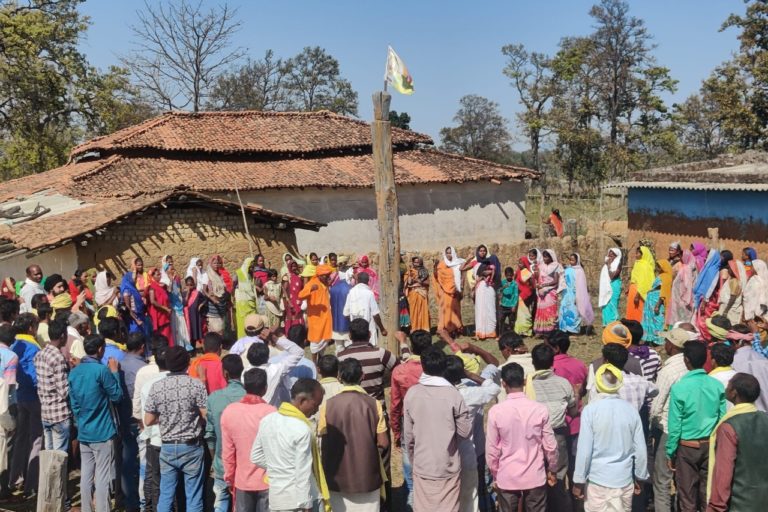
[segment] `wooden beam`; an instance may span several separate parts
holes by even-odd
[[[394,354],[399,354],[399,347],[395,334],[399,328],[399,319],[398,296],[400,277],[399,263],[400,259],[400,251],[398,205],[395,183],[392,154],[391,125],[389,121],[389,109],[391,97],[388,93],[379,91],[373,94],[374,119],[371,126],[372,132],[372,145],[375,176],[375,188],[379,234],[380,302],[383,323],[389,335],[385,339],[390,351]]]

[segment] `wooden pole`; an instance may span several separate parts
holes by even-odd
[[[252,239],[250,235],[248,224],[244,207],[239,192],[239,188],[235,187],[236,193],[240,207],[245,230],[249,247],[251,257],[254,257],[254,251]]]
[[[393,354],[399,354],[398,342],[394,335],[399,328],[399,319],[398,296],[400,277],[399,263],[400,257],[398,206],[393,167],[391,133],[391,125],[389,121],[389,110],[391,95],[384,91],[380,91],[373,94],[374,119],[371,127],[375,188],[379,234],[380,298],[381,317],[388,334],[385,342]]]

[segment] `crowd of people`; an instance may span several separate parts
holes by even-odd
[[[597,305],[602,311],[602,356],[588,365],[569,355],[570,336],[594,328],[594,311],[580,254],[570,254],[564,268],[553,250],[532,250],[507,267],[482,244],[465,260],[450,246],[429,270],[420,256],[402,263],[396,354],[379,345],[379,336],[388,336],[378,305],[381,285],[368,257],[283,255],[279,269],[268,268],[264,257],[247,258],[233,274],[227,271],[220,256],[192,259],[182,275],[169,255],[148,271],[139,257],[119,280],[107,270],[76,270],[70,280],[31,264],[24,280],[4,279],[0,307],[0,502],[34,499],[40,478],[40,449],[68,452],[70,468],[80,467],[81,510],[201,511],[208,501],[215,511],[320,510],[338,512],[392,510],[392,451],[400,450],[406,502],[414,511],[623,510],[678,510],[757,510],[768,495],[760,480],[760,451],[768,442],[768,350],[764,346],[768,329],[768,268],[751,248],[739,257],[695,243],[687,250],[676,242],[662,258],[642,242],[631,270],[624,316],[619,311],[625,255],[617,248],[608,251],[600,276]],[[463,343],[462,299],[474,301],[474,338],[497,343],[502,362],[482,342]],[[433,340],[431,310],[437,310],[437,341]],[[527,335],[540,337],[529,352],[524,340]],[[60,497],[68,509],[72,497]]]

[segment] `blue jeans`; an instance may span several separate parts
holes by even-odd
[[[186,498],[186,512],[203,512],[203,491],[205,478],[204,457],[204,450],[202,444],[193,445],[181,444],[163,444],[160,453],[160,495],[157,508],[157,512],[171,512],[176,492],[176,488],[179,476],[183,476]]]
[[[403,439],[401,452],[402,454],[403,476],[407,494],[407,504],[411,506],[413,505],[413,489],[412,466],[408,456],[407,448],[404,440]]]
[[[231,495],[229,487],[224,480],[214,476],[213,487],[213,491],[215,496],[214,503],[214,512],[228,512],[231,500]]]
[[[67,453],[70,439],[70,429],[71,427],[70,420],[66,420],[58,423],[51,423],[44,421],[42,422],[44,437],[44,448],[47,450],[58,450]]]
[[[120,480],[119,484],[123,495],[123,504],[127,510],[140,510],[139,481],[139,449],[137,441],[138,433],[138,425],[132,422],[125,430],[124,434],[119,439],[120,444],[116,448],[121,450],[120,457],[120,466],[119,470]]]

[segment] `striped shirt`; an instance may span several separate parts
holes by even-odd
[[[397,358],[390,352],[382,348],[372,346],[367,342],[354,342],[337,354],[338,360],[342,361],[349,358],[357,359],[361,363],[363,374],[362,380],[360,385],[369,395],[378,400],[384,400],[384,391],[383,378],[385,373],[392,370],[399,362]],[[407,346],[402,345],[401,348],[401,357],[406,358],[410,356],[410,352]]]
[[[634,346],[634,345],[629,348],[629,353],[639,359],[643,374],[643,377],[650,382],[655,382],[662,363],[659,354],[653,348],[642,346]]]

